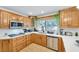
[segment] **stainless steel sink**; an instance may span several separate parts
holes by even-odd
[[[13,34],[7,35],[10,37],[12,37],[24,34],[26,33],[20,33],[18,34]]]

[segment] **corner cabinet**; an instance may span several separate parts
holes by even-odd
[[[63,28],[79,28],[79,10],[75,7],[71,7],[73,8],[70,8],[63,10],[60,11],[60,27]]]
[[[46,35],[38,34],[32,34],[32,38],[33,42],[34,43],[38,44],[42,46],[47,47],[47,36]]]

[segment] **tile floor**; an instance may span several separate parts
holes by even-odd
[[[49,49],[39,45],[32,43],[32,44],[21,50],[20,52],[56,52],[54,51]]]

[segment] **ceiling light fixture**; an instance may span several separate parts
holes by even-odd
[[[44,11],[41,11],[41,14],[44,14]]]
[[[34,13],[30,12],[27,14],[31,15]]]

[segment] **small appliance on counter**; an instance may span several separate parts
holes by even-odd
[[[68,36],[73,36],[73,33],[71,32],[65,32],[65,35]]]

